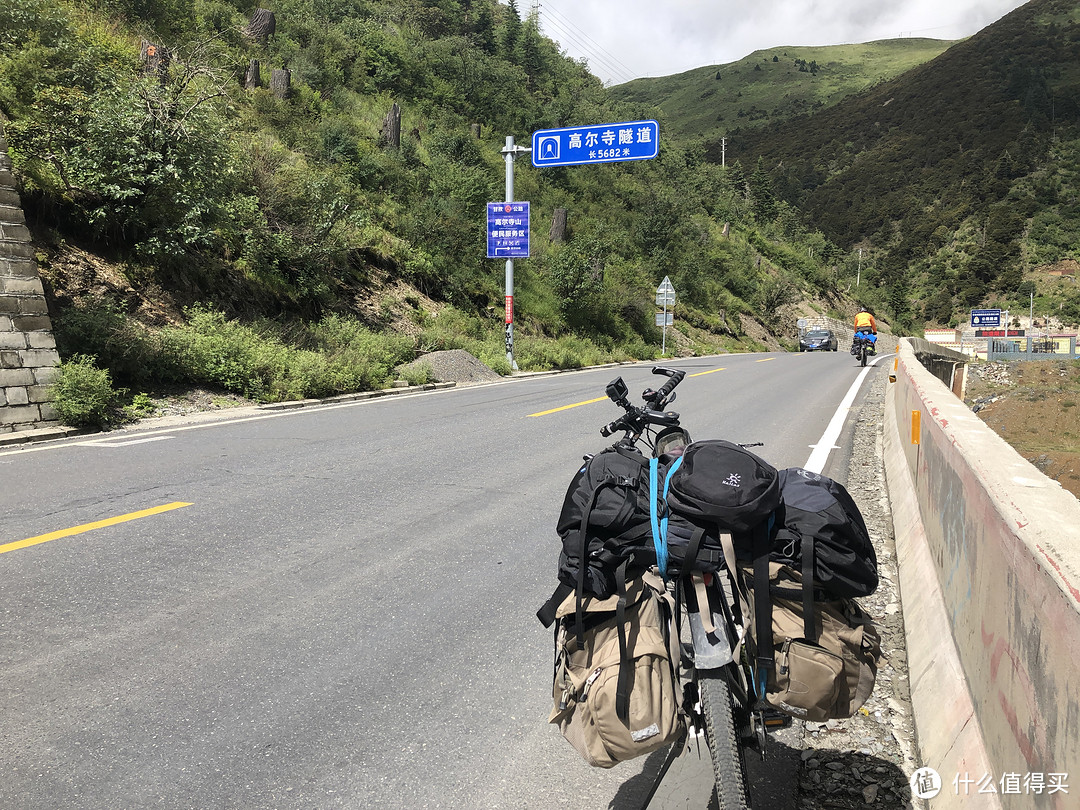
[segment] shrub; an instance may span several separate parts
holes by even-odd
[[[79,353],[93,356],[97,365],[108,370],[119,383],[130,385],[138,385],[160,377],[162,371],[159,367],[159,349],[154,335],[124,312],[117,303],[104,298],[94,298],[77,303],[65,310],[55,321],[55,336],[58,350],[63,358]]]
[[[92,357],[85,355],[76,355],[59,366],[56,381],[51,385],[52,403],[63,423],[75,427],[105,427],[115,415],[117,404],[123,392],[113,389],[110,371],[97,368]]]
[[[399,373],[401,378],[408,382],[410,386],[415,386],[426,385],[434,380],[434,375],[430,365],[424,363],[420,363],[412,366],[405,366],[401,368]]]

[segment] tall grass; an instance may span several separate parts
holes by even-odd
[[[129,390],[113,387],[113,382],[141,390],[159,385],[203,387],[230,392],[261,402],[315,398],[389,387],[399,374],[413,385],[431,380],[431,368],[422,364],[403,371],[401,367],[426,351],[465,349],[499,374],[510,375],[502,325],[448,307],[424,321],[426,328],[416,337],[371,330],[355,319],[333,314],[316,323],[241,322],[205,305],[186,310],[184,323],[155,329],[145,328],[110,302],[88,302],[57,319],[57,340],[63,356],[70,356],[54,389],[58,412],[67,424],[102,426],[122,414],[119,407]],[[637,340],[631,344],[603,347],[573,334],[554,338],[521,333],[515,347],[515,361],[521,371],[579,368],[616,361],[657,357],[657,349]]]

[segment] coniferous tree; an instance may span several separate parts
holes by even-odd
[[[772,188],[772,182],[764,163],[764,159],[759,157],[756,168],[749,180],[749,187],[752,199],[753,211],[756,218],[764,222],[770,222],[775,218],[777,210],[775,195]]]
[[[510,0],[504,11],[504,23],[500,45],[501,56],[505,59],[516,63],[517,50],[521,37],[522,24],[515,0]]]
[[[489,54],[495,54],[497,48],[496,41],[496,29],[492,4],[492,0],[482,0],[475,6],[474,20],[470,28],[473,39],[481,50]]]

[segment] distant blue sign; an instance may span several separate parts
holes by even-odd
[[[487,207],[487,258],[529,258],[530,237],[529,228],[530,202],[488,202]]]
[[[658,125],[656,121],[640,121],[536,131],[532,137],[532,163],[537,167],[576,165],[609,162],[652,159],[658,155]]]
[[[970,322],[972,327],[999,326],[1001,323],[1001,309],[973,309],[971,312],[971,318]]]

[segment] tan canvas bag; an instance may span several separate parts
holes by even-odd
[[[616,610],[619,597],[583,599],[584,619],[580,646],[575,630],[575,595],[568,596],[557,610],[555,673],[553,687],[554,706],[549,719],[590,765],[607,769],[624,760],[648,754],[678,739],[684,729],[680,708],[681,698],[674,664],[678,641],[668,636],[674,601],[658,576],[649,573],[627,582],[624,618],[625,659],[621,653]],[[617,702],[620,671],[625,666],[629,687],[629,708],[626,720],[619,717]]]
[[[769,674],[766,684],[766,702],[777,709],[800,719],[819,722],[850,717],[863,705],[873,691],[881,655],[880,638],[870,616],[851,599],[813,602],[815,639],[807,640],[805,631],[803,602],[797,598],[790,599],[777,596],[775,589],[785,592],[801,590],[801,574],[786,565],[770,563],[770,590],[772,594],[772,626],[775,667]]]

